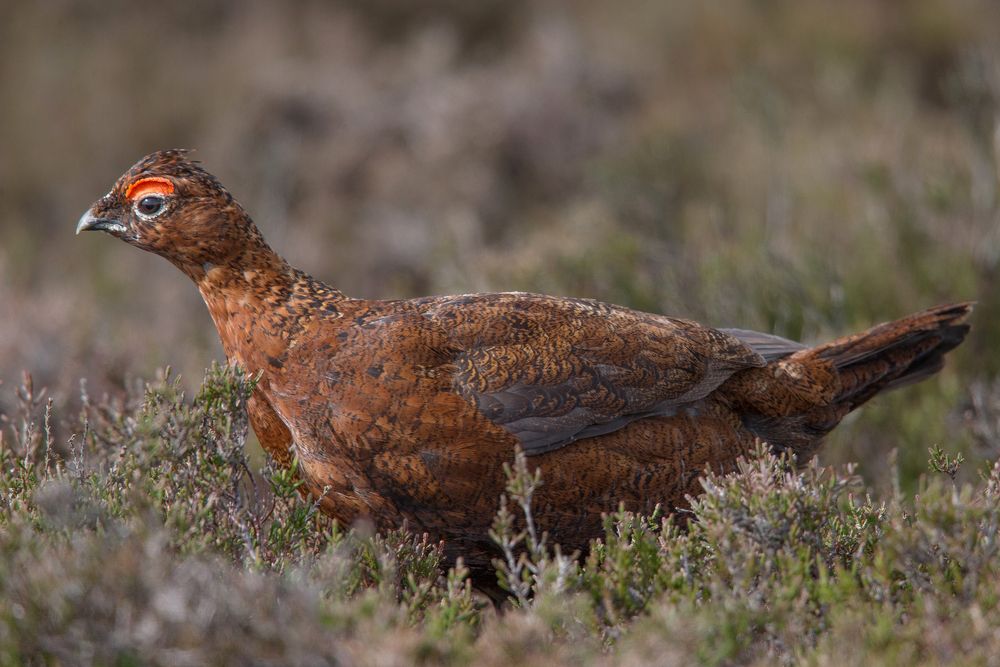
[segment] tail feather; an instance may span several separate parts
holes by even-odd
[[[946,329],[956,336],[951,349],[960,342],[969,328],[965,322],[975,303],[965,302],[934,307],[893,321],[877,325],[863,332],[837,339],[829,343],[811,349],[818,357],[831,360],[836,366],[841,367],[862,361],[887,349],[892,348],[922,339],[930,335],[942,335]]]
[[[909,385],[928,377],[942,368],[945,354],[959,345],[970,329],[966,321],[973,308],[973,303],[959,303],[932,308],[820,346],[796,350],[790,345],[783,347],[765,336],[760,342],[770,345],[776,353],[765,368],[746,370],[734,376],[722,388],[730,401],[742,408],[743,425],[776,448],[794,450],[802,460],[813,454],[825,435],[847,414],[881,392]]]
[[[937,307],[890,322],[879,325],[859,334],[839,339],[805,352],[814,358],[829,361],[837,371],[841,386],[835,397],[835,402],[847,402],[850,410],[856,408],[880,392],[913,384],[939,371],[943,366],[945,353],[957,347],[964,339],[970,327],[965,321],[973,308],[973,303],[961,303]]]

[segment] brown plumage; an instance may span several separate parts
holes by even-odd
[[[461,555],[487,582],[493,550],[487,533],[505,482],[503,469],[519,444],[543,474],[535,509],[538,522],[563,547],[580,549],[601,532],[601,515],[622,503],[631,510],[684,507],[686,495],[699,493],[698,476],[706,469],[726,471],[760,439],[805,461],[842,417],[879,392],[924,378],[941,368],[943,354],[963,341],[970,304],[937,307],[813,349],[772,335],[740,330],[717,330],[687,321],[587,300],[519,293],[479,294],[391,301],[355,300],[295,269],[272,251],[248,216],[217,180],[179,151],[163,151],[138,161],[80,220],[77,230],[102,230],[170,260],[196,283],[216,325],[229,361],[262,376],[249,405],[250,420],[264,448],[283,466],[297,456],[308,488],[328,513],[348,524],[364,516],[382,530],[403,524],[445,540],[450,557]]]

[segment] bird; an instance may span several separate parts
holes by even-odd
[[[542,480],[533,498],[533,519],[554,544],[582,552],[603,533],[603,516],[618,509],[648,513],[659,507],[675,512],[688,508],[706,472],[729,473],[761,443],[801,464],[812,458],[826,435],[849,413],[879,393],[923,380],[943,367],[944,355],[966,338],[971,302],[937,306],[816,347],[753,330],[717,328],[593,300],[514,292],[381,300],[354,299],[286,263],[267,243],[247,212],[219,182],[183,149],[157,151],[137,161],[80,217],[75,231],[101,231],[170,261],[197,285],[217,329],[227,360],[257,380],[247,404],[248,418],[263,448],[279,466],[292,467],[321,510],[346,525],[365,520],[381,531],[406,527],[442,542],[447,563],[462,558],[476,582],[495,583],[496,546],[489,531],[507,481],[506,468],[520,452]]]

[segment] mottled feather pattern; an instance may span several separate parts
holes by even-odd
[[[247,408],[262,447],[282,466],[297,458],[304,487],[326,512],[348,524],[362,517],[385,530],[402,524],[445,540],[449,557],[464,557],[480,584],[490,584],[494,554],[487,533],[505,483],[503,468],[520,446],[543,473],[535,509],[538,524],[567,549],[583,549],[602,531],[601,515],[623,505],[637,511],[685,508],[704,470],[727,471],[761,439],[806,461],[844,415],[880,391],[923,378],[940,368],[942,356],[964,338],[970,304],[945,305],[813,349],[769,334],[736,329],[724,330],[590,300],[519,293],[479,294],[387,301],[352,299],[290,266],[268,246],[245,211],[214,178],[181,151],[163,151],[137,162],[89,212],[119,222],[112,235],[170,260],[196,283],[216,324],[227,358],[260,380]],[[132,181],[146,177],[168,178],[176,190],[166,198],[164,214],[152,220],[138,219],[123,196]]]

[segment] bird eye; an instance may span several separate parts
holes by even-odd
[[[154,195],[150,195],[141,198],[135,205],[136,212],[143,217],[154,217],[163,211],[165,201],[163,197]]]

